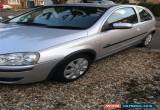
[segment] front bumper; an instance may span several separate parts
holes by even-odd
[[[35,64],[37,65],[23,66],[0,66],[0,83],[7,84],[23,84],[37,82],[45,80],[48,76],[51,71],[55,65],[55,62],[44,62],[46,63]]]

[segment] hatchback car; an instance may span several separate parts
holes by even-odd
[[[69,4],[40,7],[18,16],[0,24],[0,83],[14,84],[12,83],[20,84],[43,81],[47,79],[60,81],[64,82],[68,82],[73,81],[79,78],[85,74],[92,62],[99,59],[103,58],[107,56],[125,49],[132,46],[139,45],[148,46],[152,39],[152,37],[155,32],[155,18],[151,12],[147,9],[143,7],[139,6],[129,5],[119,5],[109,4],[111,5],[99,4],[82,3],[80,4]]]

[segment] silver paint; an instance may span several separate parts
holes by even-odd
[[[10,53],[15,52],[40,52],[40,58],[37,64],[32,66],[32,70],[28,71],[20,72],[0,72],[0,77],[14,78],[17,77],[23,77],[23,79],[19,81],[13,82],[6,82],[0,81],[0,83],[14,83],[21,84],[35,82],[42,81],[46,79],[53,68],[67,56],[77,51],[88,49],[92,50],[96,52],[96,56],[95,60],[97,60],[117,52],[134,45],[141,43],[144,38],[151,32],[155,30],[155,19],[152,13],[148,9],[144,8],[146,10],[152,15],[153,19],[149,21],[144,22],[140,22],[140,18],[138,14],[138,23],[133,25],[131,29],[118,29],[101,32],[101,29],[105,22],[108,18],[115,10],[126,7],[131,7],[135,9],[137,14],[136,8],[141,6],[127,5],[118,5],[109,9],[91,28],[84,30],[78,30],[56,29],[46,28],[40,27],[28,26],[24,26],[9,24],[0,24],[0,54]],[[15,69],[29,68],[27,67],[5,67],[1,66],[0,69]],[[102,48],[107,45],[111,45],[121,41],[125,41],[112,46],[107,48]],[[132,37],[140,35],[139,37],[134,38]],[[132,38],[132,39],[126,41],[124,40]],[[99,4],[98,7],[102,7]],[[85,5],[84,3],[80,5]],[[146,33],[142,35],[142,33]]]

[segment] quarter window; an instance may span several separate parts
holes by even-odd
[[[137,8],[138,10],[138,12],[140,16],[141,22],[148,21],[148,20],[152,20],[152,17],[149,13],[149,12],[141,8]]]
[[[108,21],[107,19],[108,24],[117,23],[129,23],[133,24],[138,23],[138,19],[135,11],[133,8],[123,8],[118,10],[117,10],[114,12],[113,13],[109,18]]]

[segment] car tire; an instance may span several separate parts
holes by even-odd
[[[142,43],[142,44],[139,45],[139,47],[148,47],[152,44],[151,43],[153,36],[153,34],[150,34],[146,36]]]
[[[144,43],[145,48],[146,47],[150,46],[153,36],[153,34],[150,34],[145,38]]]
[[[71,56],[65,60],[60,63],[57,67],[56,66],[53,72],[52,70],[53,77],[52,79],[57,81],[60,82],[70,82],[75,80],[78,79],[84,75],[89,68],[92,62],[92,59],[87,55],[83,54],[79,54],[77,55]]]

